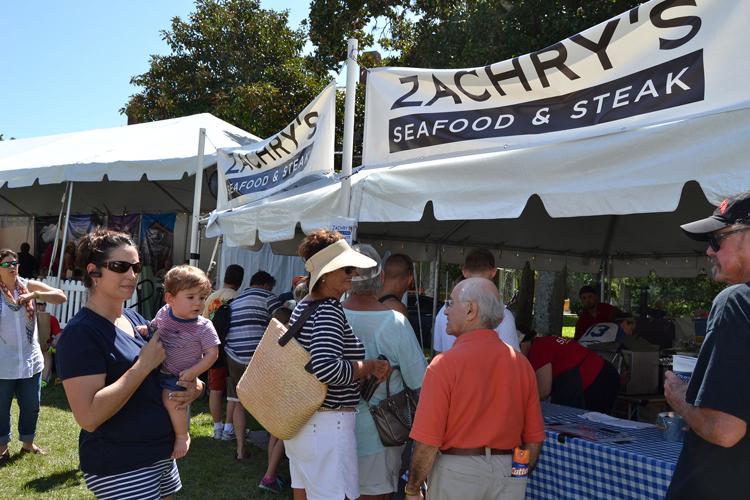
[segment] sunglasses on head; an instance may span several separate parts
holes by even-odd
[[[142,262],[137,262],[133,263],[125,261],[106,261],[102,266],[111,271],[117,273],[121,274],[125,273],[132,267],[135,274],[139,274],[142,269]]]
[[[18,261],[14,261],[16,260],[12,261],[0,263],[0,267],[4,268],[17,267],[18,263]]]
[[[750,230],[750,226],[745,226],[732,230],[720,233],[713,233],[709,234],[708,239],[708,243],[710,247],[714,252],[718,252],[721,247],[721,241],[725,238],[733,234]]]

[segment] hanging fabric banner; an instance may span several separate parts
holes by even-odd
[[[84,236],[95,229],[99,225],[91,214],[87,214],[85,215],[70,215],[68,223],[68,233],[66,246],[70,244],[76,244]]]
[[[41,275],[46,276],[51,266],[56,274],[58,260],[62,249],[58,247],[57,254],[54,259],[54,264],[52,261],[52,255],[55,237],[57,233],[57,228],[58,216],[39,216],[35,218],[35,227],[34,231],[35,243],[34,245],[36,257],[40,264]]]
[[[396,68],[376,68],[367,77],[363,165],[370,166],[519,148],[579,139],[750,106],[746,83],[750,77],[750,65],[743,63],[750,47],[745,37],[750,11],[750,3],[733,0],[704,0],[699,2],[651,0],[614,18],[539,51],[483,67],[455,70]]]
[[[273,136],[262,141],[245,147],[218,150],[218,169],[219,175],[217,205],[217,209],[233,208],[260,199],[287,187],[303,178],[312,174],[324,174],[333,173],[335,120],[335,81],[329,84],[287,127]]]
[[[173,266],[173,253],[174,231],[176,219],[176,215],[172,213],[170,214],[142,214],[142,220],[140,238],[140,254],[141,260],[145,266],[151,266],[151,272],[155,275],[161,275]]]
[[[139,234],[140,214],[129,214],[127,215],[110,215],[108,218],[107,227],[112,230],[125,233],[131,236],[137,245],[139,241]]]

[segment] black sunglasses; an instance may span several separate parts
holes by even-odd
[[[721,241],[728,236],[733,234],[750,230],[750,226],[743,226],[743,227],[736,229],[720,233],[713,233],[709,234],[708,239],[708,243],[710,247],[714,252],[718,252],[721,247]]]
[[[102,266],[113,272],[121,274],[125,273],[132,267],[135,274],[139,274],[142,269],[142,263],[140,262],[131,263],[126,261],[107,261]]]
[[[6,262],[0,263],[0,267],[4,268],[17,267],[18,263],[18,261],[8,261],[10,262]]]
[[[342,268],[346,275],[351,275],[355,272],[356,268],[352,266],[347,266]]]

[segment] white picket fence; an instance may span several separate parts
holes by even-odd
[[[56,277],[48,277],[41,281],[53,287],[61,289],[67,295],[67,302],[55,305],[49,303],[46,310],[58,319],[60,326],[64,328],[68,321],[85,305],[88,295],[88,290],[81,281],[73,280],[62,280],[59,284]],[[138,302],[137,291],[134,291],[133,296],[124,303],[124,307],[129,307]]]

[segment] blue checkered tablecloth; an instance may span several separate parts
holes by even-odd
[[[632,439],[631,443],[618,444],[600,443],[569,437],[562,443],[558,441],[558,433],[548,430],[540,458],[527,486],[526,499],[653,499],[664,498],[683,444],[664,441],[659,430],[655,427],[640,430],[623,429]],[[542,403],[542,411],[546,421],[554,420],[560,423],[584,423],[597,426],[579,417],[585,410],[546,403]]]

